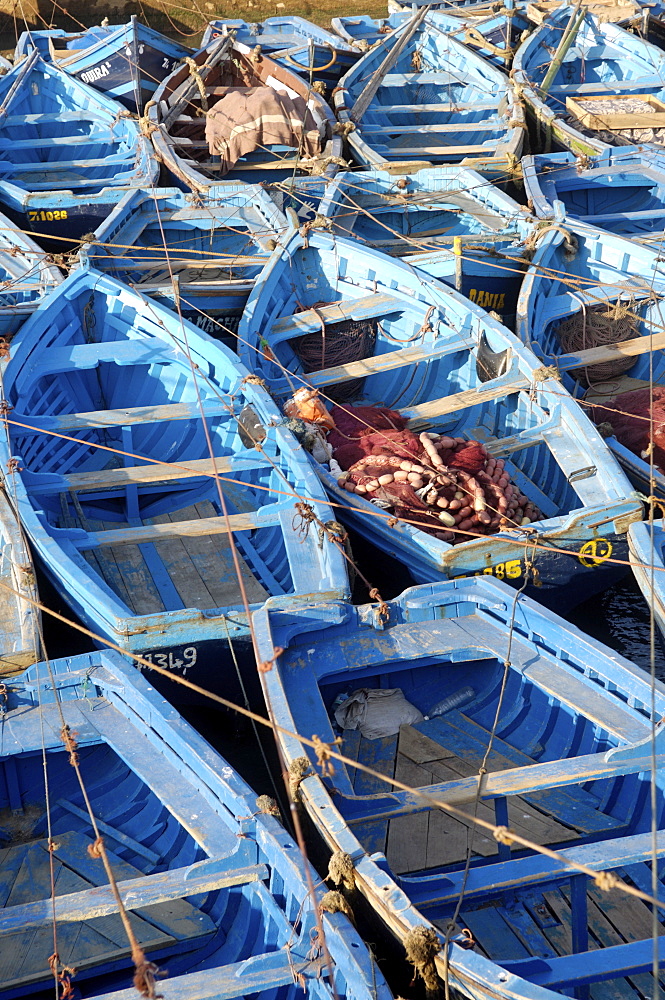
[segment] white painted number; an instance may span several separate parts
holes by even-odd
[[[183,660],[171,651],[167,653],[157,652],[148,652],[143,655],[143,659],[163,669],[178,670],[182,670],[183,674],[197,662],[197,647],[191,646],[183,649],[182,654]]]

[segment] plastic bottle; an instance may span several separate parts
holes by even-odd
[[[428,715],[423,716],[425,720],[431,719],[446,713],[475,697],[475,690],[468,686],[462,688],[438,702],[433,706]]]

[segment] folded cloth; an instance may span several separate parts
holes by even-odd
[[[363,737],[372,740],[397,734],[401,725],[419,722],[424,718],[421,712],[405,698],[401,689],[357,689],[335,710],[335,720],[342,729],[359,730]]]
[[[303,156],[317,156],[321,150],[321,137],[314,118],[303,98],[265,86],[249,88],[229,88],[224,96],[212,106],[206,116],[205,136],[211,155],[219,156],[222,162],[221,176],[227,173],[241,157],[255,150],[277,145],[298,149]]]

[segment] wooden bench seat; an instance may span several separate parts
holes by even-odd
[[[101,547],[134,544],[152,543],[169,538],[204,537],[213,534],[247,531],[274,526],[279,523],[280,515],[285,514],[292,515],[294,508],[292,499],[287,501],[269,504],[252,512],[232,514],[227,518],[220,516],[183,521],[152,524],[99,531],[84,532],[81,528],[79,533],[70,532],[71,541],[81,551]]]
[[[553,859],[540,854],[471,867],[466,878],[464,901],[498,896],[505,892],[566,880],[578,873],[567,864],[567,860],[583,864],[594,871],[610,870],[639,862],[649,861],[653,855],[651,834],[647,833],[570,847],[560,851],[563,860]],[[454,905],[462,891],[464,872],[458,871],[444,874],[400,879],[402,887],[419,910]],[[656,852],[659,858],[665,856],[665,831],[657,833]]]
[[[269,463],[269,459],[258,450],[241,455],[211,459],[192,459],[184,458],[178,463],[156,463],[79,473],[62,476],[55,474],[24,474],[24,482],[30,493],[51,494],[67,491],[112,490],[134,485],[183,480],[205,476],[211,477],[263,466]]]
[[[207,418],[222,415],[228,415],[228,405],[225,401],[217,399],[203,399],[200,404],[198,401],[83,412],[77,413],[30,416],[13,410],[8,418],[9,424],[15,428],[15,433],[42,433],[46,431],[65,432],[138,424]]]
[[[513,962],[501,962],[502,966],[514,975],[522,976],[535,985],[559,990],[626,976],[630,977],[643,972],[651,972],[654,955],[653,941],[650,938],[597,949],[573,955],[553,958],[531,958]],[[659,963],[665,962],[665,938],[661,937],[658,943]]]
[[[268,335],[271,345],[308,333],[321,331],[322,327],[350,320],[359,321],[374,318],[381,318],[390,312],[401,311],[406,307],[407,301],[390,294],[378,292],[355,299],[346,299],[313,309],[309,309],[280,319],[274,323]]]
[[[363,125],[363,134],[368,135],[395,134],[416,134],[421,135],[448,132],[483,131],[496,131],[505,129],[505,123],[497,117],[496,120],[484,120],[480,122],[471,122],[465,123],[455,122],[408,126],[398,123],[385,126]]]

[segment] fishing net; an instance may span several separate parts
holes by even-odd
[[[624,305],[618,302],[609,305],[601,304],[588,307],[561,321],[557,329],[557,335],[564,353],[575,353],[584,350],[616,343],[639,336],[639,319],[634,315],[634,302]],[[635,359],[631,357],[620,358],[571,371],[571,375],[582,383],[587,385],[612,378],[626,371],[633,366]]]
[[[364,359],[373,355],[376,342],[377,320],[356,321],[350,320],[326,325],[322,319],[321,330],[300,337],[291,342],[294,351],[302,363],[304,374],[325,369]],[[364,382],[364,378],[360,378],[329,386],[325,392],[335,401],[343,402],[354,398],[361,392]]]
[[[650,423],[649,419],[651,390],[647,387],[622,393],[592,408],[591,414],[596,423],[605,425],[605,432],[614,434],[619,442],[638,456],[648,458]],[[665,471],[665,386],[655,385],[653,389],[653,454],[654,462],[660,471]]]
[[[453,543],[466,540],[469,532],[480,535],[531,523],[542,516],[535,504],[512,483],[503,459],[493,457],[482,443],[463,438],[424,432],[417,436],[405,427],[405,420],[399,413],[383,408],[337,406],[331,412],[337,428],[329,433],[328,442],[334,450],[334,457],[343,472],[337,483],[349,492],[358,494],[442,540]]]

